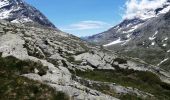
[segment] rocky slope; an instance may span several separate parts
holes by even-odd
[[[70,72],[67,67],[63,67],[67,65],[69,67],[73,69],[75,66],[70,62],[75,60],[75,59],[71,56],[77,52],[84,52],[86,49],[86,44],[85,44],[77,38],[68,34],[64,33],[61,33],[51,29],[46,28],[46,29],[42,28],[42,29],[38,28],[24,27],[19,25],[15,25],[2,21],[0,22],[1,31],[0,40],[1,44],[0,45],[0,52],[2,53],[1,57],[4,58],[11,56],[12,56],[19,60],[26,61],[36,62],[40,64],[39,68],[33,65],[31,66],[34,67],[29,70],[29,66],[26,72],[21,70],[20,75],[23,76],[27,77],[31,79],[40,81],[53,87],[58,91],[62,91],[66,93],[70,96],[75,96],[75,98],[84,98],[88,99],[89,98],[91,99],[96,98],[112,100],[116,99],[110,96],[103,94],[102,93],[88,88],[82,85],[75,81],[71,78],[72,76]],[[24,68],[29,65],[24,64],[20,66]],[[89,93],[84,92],[84,88],[85,89],[89,90]]]
[[[14,75],[17,75],[17,77],[26,77],[33,80],[38,81],[51,87],[57,91],[60,91],[66,93],[70,99],[80,99],[84,100],[88,99],[93,100],[116,100],[124,98],[139,98],[144,99],[149,98],[154,100],[156,99],[163,98],[168,99],[168,92],[169,90],[164,87],[169,87],[169,85],[161,81],[169,82],[168,74],[164,73],[164,71],[158,70],[153,67],[135,60],[131,60],[128,58],[120,58],[112,52],[103,49],[99,47],[92,46],[76,37],[66,33],[54,30],[49,28],[31,27],[26,26],[22,24],[14,24],[0,20],[0,48],[2,63],[0,61],[1,69],[6,68],[11,69]],[[158,96],[153,87],[153,92],[150,93],[149,91],[141,89],[139,84],[134,82],[135,86],[129,83],[125,85],[124,80],[127,79],[132,79],[128,82],[138,81],[145,82],[142,78],[143,75],[135,76],[137,75],[132,73],[141,73],[145,75],[145,73],[149,73],[151,72],[157,74],[158,76],[148,74],[147,86],[154,83],[156,88],[158,85],[160,90],[161,95]],[[104,78],[102,78],[103,72],[105,72],[106,76],[111,78],[112,81],[104,80],[100,80]],[[149,83],[151,79],[155,79],[153,83]],[[9,73],[9,70],[5,69],[3,70]],[[121,76],[121,77],[112,77],[116,75]],[[99,76],[97,79],[93,76]],[[110,72],[114,73],[115,75],[112,75]],[[89,75],[93,73],[95,75]],[[133,79],[134,76],[137,79]],[[129,75],[124,75],[126,73]],[[124,77],[124,79],[120,78]],[[162,80],[158,79],[161,78]],[[165,96],[164,98],[163,93]],[[109,74],[109,76],[106,75]]]
[[[35,8],[31,6],[22,0],[0,0],[0,19],[2,19],[15,23],[29,23],[38,24],[49,27],[55,28],[55,27],[41,12]]]

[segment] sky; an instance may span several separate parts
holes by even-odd
[[[81,37],[90,36],[99,33],[103,32],[114,26],[119,23],[124,19],[128,18],[128,19],[136,17],[139,17],[144,19],[150,17],[155,16],[154,10],[158,8],[163,6],[167,1],[168,0],[27,0],[25,1],[32,5],[38,9],[53,23],[54,23],[56,27],[65,32]],[[170,7],[169,7],[163,12],[169,11]]]
[[[80,37],[88,36],[102,32],[107,30],[117,24],[122,20],[123,7],[125,3],[126,0],[26,0],[26,2],[27,2],[35,7],[41,11],[50,21],[56,25],[56,27],[65,32],[67,32]]]

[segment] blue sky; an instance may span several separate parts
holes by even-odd
[[[98,33],[102,32],[110,28],[118,23],[122,20],[122,15],[124,11],[123,8],[125,4],[126,0],[26,0],[26,2],[27,2],[35,7],[41,11],[44,15],[48,17],[48,19],[56,25],[56,27],[57,27],[63,31],[73,34],[77,36],[87,36]]]

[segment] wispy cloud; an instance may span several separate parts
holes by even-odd
[[[68,31],[71,30],[86,30],[97,29],[110,27],[111,25],[105,22],[102,21],[98,21],[88,20],[86,21],[82,21],[69,25],[65,27],[62,27],[62,29],[67,31],[68,29]]]
[[[155,14],[154,10],[160,7],[164,7],[162,6],[168,1],[166,0],[128,0],[126,3],[126,8],[125,15],[122,17],[127,18],[131,18],[136,17],[145,18],[154,16]]]

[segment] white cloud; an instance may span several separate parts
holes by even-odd
[[[81,21],[77,23],[72,24],[61,29],[66,30],[85,30],[94,29],[105,28],[110,27],[110,24],[109,24],[105,22],[99,21],[88,20],[86,21]]]
[[[155,15],[155,11],[154,13],[155,9],[156,9],[160,7],[164,7],[162,6],[166,4],[164,3],[167,3],[167,0],[128,0],[126,3],[126,8],[125,15],[122,17],[126,18],[130,18],[139,17],[143,19],[149,18],[152,17],[156,16]]]

